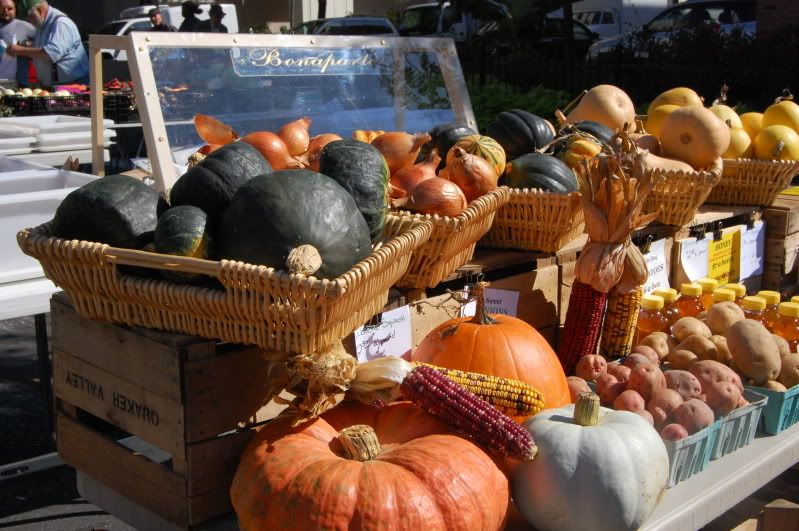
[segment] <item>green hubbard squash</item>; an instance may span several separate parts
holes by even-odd
[[[486,134],[497,141],[504,148],[507,158],[515,158],[519,156],[536,150],[550,143],[554,138],[554,130],[549,122],[542,118],[526,111],[519,109],[513,109],[509,111],[499,113],[495,119],[487,126]]]
[[[529,153],[508,162],[503,184],[515,189],[535,188],[557,193],[567,193],[577,191],[578,186],[576,177],[572,169],[559,159],[553,156],[539,153]]]
[[[238,188],[253,177],[272,172],[272,167],[256,148],[245,142],[236,141],[225,145],[208,154],[200,163],[190,169],[175,182],[170,194],[170,202],[172,206],[191,205],[199,208],[205,212],[211,220],[217,221],[222,214]]]
[[[117,247],[130,248],[141,248],[149,241],[156,226],[158,209],[163,208],[163,200],[155,190],[134,177],[122,175],[110,175],[91,182],[73,191],[65,197],[56,210],[53,221],[53,230],[56,237],[102,243]]]
[[[170,208],[159,217],[154,234],[154,248],[157,253],[204,259],[212,259],[212,239],[206,213],[196,207],[188,205],[183,205]],[[206,279],[206,276],[183,272],[162,270],[162,275],[167,279],[179,282],[192,282]]]
[[[319,278],[336,278],[371,253],[369,230],[365,220],[352,196],[332,178],[309,170],[282,170],[251,179],[239,188],[225,212],[217,236],[220,257],[285,270],[291,251],[314,247],[319,270],[308,268],[301,271]]]
[[[334,180],[352,195],[369,228],[371,241],[375,242],[381,239],[388,209],[388,186],[390,174],[388,166],[382,155],[373,145],[354,140],[338,140],[329,143],[323,148],[320,160],[320,172]]]

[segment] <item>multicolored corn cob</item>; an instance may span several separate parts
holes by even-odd
[[[516,459],[528,461],[533,459],[538,450],[529,432],[484,400],[476,396],[451,380],[434,368],[426,365],[418,365],[405,377],[401,387],[403,396],[424,410],[444,421],[449,427],[506,456]]]
[[[470,372],[444,368],[424,363],[415,363],[415,365],[431,367],[451,380],[490,404],[506,415],[510,416],[523,417],[535,415],[543,409],[545,397],[542,392],[527,383],[516,380]]]
[[[615,289],[608,294],[607,303],[607,311],[603,327],[600,352],[608,360],[624,357],[629,355],[635,339],[636,326],[642,294],[642,286],[624,294],[620,293]]]
[[[562,338],[558,352],[558,357],[566,374],[572,374],[577,362],[582,356],[596,353],[600,337],[607,298],[607,294],[593,289],[591,286],[575,280],[573,284]]]

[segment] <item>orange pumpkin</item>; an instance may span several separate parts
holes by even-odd
[[[231,499],[242,530],[392,529],[399,530],[498,530],[503,528],[509,505],[509,484],[498,463],[471,441],[449,432],[443,423],[410,403],[404,402],[377,408],[356,403],[344,403],[311,422],[292,429],[290,419],[279,419],[265,426],[256,434],[243,454],[231,488]]]
[[[481,287],[475,289],[477,305],[474,317],[457,318],[447,321],[430,332],[412,353],[412,361],[424,362],[448,368],[519,380],[531,385],[544,393],[545,409],[563,406],[571,402],[567,379],[557,356],[545,339],[529,324],[512,316],[502,315],[487,315]]]

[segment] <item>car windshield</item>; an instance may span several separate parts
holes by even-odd
[[[320,27],[324,21],[315,20],[311,21],[305,22],[296,26],[288,31],[289,34],[300,34],[305,35],[314,33],[318,27]]]
[[[394,32],[390,26],[386,22],[378,20],[344,20],[346,21],[332,22],[329,23],[318,33],[330,35],[380,35],[393,34]]]
[[[96,34],[109,35],[117,35],[121,29],[128,22],[124,21],[120,21],[116,22],[113,22],[104,26],[94,33]]]
[[[648,30],[654,32],[668,32],[695,27],[704,23],[717,24],[736,24],[753,21],[755,17],[754,3],[746,2],[720,2],[716,3],[704,3],[696,5],[681,6],[662,13],[653,19],[647,26]]]
[[[429,35],[437,32],[438,21],[440,10],[439,6],[429,6],[412,9],[408,9],[403,12],[400,22],[400,32],[404,35]]]

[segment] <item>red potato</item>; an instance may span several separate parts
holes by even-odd
[[[568,376],[567,381],[568,385],[572,403],[576,402],[578,396],[582,393],[587,392],[591,392],[590,388],[585,380],[579,377],[575,376]]]
[[[618,382],[605,387],[602,392],[599,393],[600,399],[601,404],[607,407],[612,407],[617,397],[626,390],[626,383],[622,382]]]
[[[625,383],[629,380],[629,376],[631,372],[631,368],[625,366],[618,363],[612,363],[608,365],[607,370],[608,374],[611,374],[615,376],[619,382]]]
[[[638,365],[632,369],[627,385],[628,389],[635,391],[643,397],[645,401],[649,401],[653,394],[659,391],[667,388],[666,381],[663,373],[657,365],[653,363],[646,363]]]
[[[734,383],[726,381],[715,381],[703,386],[703,392],[706,397],[706,402],[716,415],[723,416],[727,415],[737,408],[742,396],[741,392]]]
[[[634,353],[622,359],[622,365],[630,368],[631,369],[640,364],[645,363],[651,363],[648,357],[642,354]]]
[[[631,354],[639,354],[643,355],[648,358],[650,362],[658,364],[660,360],[658,353],[655,349],[649,346],[645,345],[639,345],[632,348]]]
[[[601,355],[586,355],[581,357],[576,366],[575,370],[575,374],[587,381],[596,381],[598,376],[606,372],[607,366],[606,360]]]
[[[652,415],[646,410],[638,410],[633,412],[646,420],[650,425],[654,427],[654,420]]]
[[[622,410],[634,412],[646,409],[645,408],[645,402],[642,396],[635,391],[628,389],[619,394],[613,403],[613,409],[618,410]]]
[[[673,421],[674,416],[674,412],[679,405],[683,402],[683,397],[676,391],[668,388],[655,392],[647,404],[647,409],[652,415],[656,427],[661,427]]]
[[[618,383],[618,379],[614,376],[608,373],[604,373],[597,377],[596,384],[596,389],[599,394],[607,387],[614,384]]]
[[[743,386],[739,375],[729,367],[719,362],[712,360],[702,360],[694,363],[690,366],[689,371],[698,379],[704,390],[707,385],[713,382],[730,382],[734,384],[738,387],[739,391],[743,392]]]
[[[715,419],[712,409],[704,402],[696,398],[692,398],[679,405],[675,410],[674,417],[677,423],[685,427],[689,434],[693,434],[705,428],[713,423]]]
[[[691,372],[684,370],[669,370],[664,373],[668,389],[676,390],[681,396],[684,401],[693,398],[698,398],[702,393],[702,389],[701,384],[697,378]]]
[[[683,439],[688,437],[688,432],[685,427],[681,425],[676,423],[672,423],[665,426],[661,429],[660,434],[662,439],[670,441],[675,441]]]

